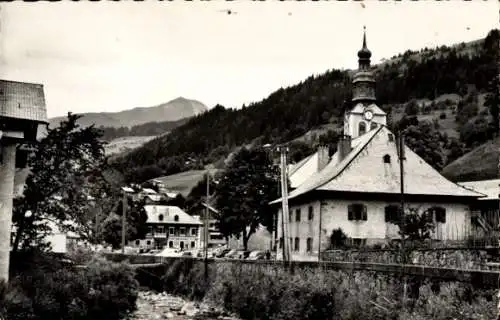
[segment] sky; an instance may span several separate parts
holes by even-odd
[[[320,74],[330,69],[357,68],[357,51],[361,48],[363,27],[367,27],[367,40],[373,63],[405,51],[452,44],[484,38],[490,30],[499,26],[499,1],[400,1],[380,2],[373,0],[361,2],[311,1],[260,1],[238,0],[230,2],[219,0],[186,2],[178,0],[169,2],[106,2],[4,3],[0,5],[0,74],[2,79],[44,84],[48,117],[65,115],[69,111],[76,113],[93,112],[110,112],[157,105],[181,96],[203,102],[210,108],[218,104],[233,108],[261,100],[277,89],[295,84],[314,74]]]

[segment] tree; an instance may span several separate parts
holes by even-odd
[[[127,197],[126,221],[126,240],[131,241],[144,238],[148,231],[146,223],[147,219],[147,214],[144,208],[144,201],[134,201],[131,197]],[[114,250],[121,247],[121,243],[123,220],[123,201],[119,201],[116,210],[107,216],[105,221],[102,224],[102,232],[101,239],[112,246]]]
[[[262,148],[250,149],[242,148],[235,156],[221,176],[216,187],[215,202],[219,213],[217,217],[219,228],[223,235],[227,237],[234,235],[238,238],[242,237],[245,250],[247,249],[248,241],[251,236],[261,224],[271,230],[272,226],[273,209],[269,206],[269,202],[276,199],[278,195],[279,172],[277,167],[273,164],[267,151]]]
[[[432,122],[426,121],[418,122],[417,118],[408,119],[404,117],[396,126],[399,130],[400,128],[404,134],[405,140],[405,144],[413,151],[438,171],[444,167],[445,156],[442,144],[444,137],[434,128]]]
[[[97,190],[91,187],[96,173],[104,159],[104,151],[103,144],[99,141],[100,131],[91,126],[86,128],[80,128],[77,122],[80,116],[69,113],[67,119],[61,122],[57,128],[48,128],[47,135],[39,142],[31,146],[35,151],[28,157],[28,167],[30,172],[26,180],[24,192],[20,198],[16,199],[13,214],[13,223],[17,230],[13,246],[13,251],[17,251],[21,243],[24,247],[36,244],[42,244],[42,240],[50,230],[49,222],[61,225],[66,221],[81,218],[82,208],[86,207],[91,196],[91,190]],[[31,212],[31,216],[26,216],[26,212]]]
[[[404,217],[404,219],[400,219],[397,224],[399,228],[399,233],[404,240],[415,241],[421,241],[425,240],[430,239],[435,226],[434,227],[433,217],[431,212],[427,210],[420,214],[412,210],[408,210]]]

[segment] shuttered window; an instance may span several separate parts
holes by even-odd
[[[360,204],[352,204],[348,206],[348,220],[352,221],[353,220],[363,221],[367,221],[367,209],[366,205]]]

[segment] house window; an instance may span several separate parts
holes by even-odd
[[[387,154],[383,156],[383,162],[389,164],[391,163],[390,155]]]
[[[389,132],[388,137],[389,142],[393,142],[394,140],[394,136],[391,132],[390,134]]]
[[[311,252],[312,250],[312,238],[307,238],[307,244],[306,242],[307,248],[307,252]]]
[[[153,233],[153,229],[152,226],[148,226],[148,233],[151,234]]]
[[[359,134],[357,135],[364,135],[362,134],[366,133],[366,125],[362,120],[360,123],[359,121],[358,128],[358,132]]]
[[[168,243],[169,247],[169,248],[173,248],[174,244],[173,246],[173,241],[169,241],[169,245]]]
[[[372,122],[370,125],[370,130],[376,129],[377,127],[377,123],[376,122]]]
[[[157,233],[161,234],[164,233],[164,230],[163,226],[159,226],[161,227],[157,227]]]
[[[174,235],[175,234],[175,230],[174,227],[170,227],[169,229],[169,233],[170,235]]]
[[[446,209],[442,207],[434,207],[429,210],[434,216],[437,223],[446,223]]]
[[[149,240],[148,239],[146,243],[148,247],[149,246],[151,245],[151,241]]]
[[[311,221],[313,220],[314,215],[313,206],[309,206],[308,209],[308,220]]]
[[[195,243],[193,240],[191,243],[191,248],[195,248]]]
[[[186,231],[184,227],[181,227],[180,230],[180,235],[183,236],[186,234]]]
[[[180,249],[183,250],[184,248],[184,242],[182,241],[180,241]]]
[[[354,220],[367,221],[367,208],[365,205],[361,204],[352,204],[348,206],[348,220]]]
[[[135,243],[138,247],[140,244],[140,240],[136,240]]]
[[[389,205],[385,207],[385,222],[391,223],[395,224],[400,221],[401,217],[400,212],[400,207],[396,205]]]
[[[160,214],[158,218],[159,221],[163,221],[164,219],[164,215],[162,214]]]
[[[174,221],[177,222],[179,221],[179,216],[177,215],[174,216]]]
[[[301,209],[296,209],[296,222],[300,222],[301,218]]]
[[[279,240],[279,248],[282,249],[283,247],[283,238],[280,237]]]
[[[292,222],[293,220],[293,212],[294,211],[290,210],[289,215],[289,222]]]
[[[297,236],[295,239],[294,248],[295,251],[299,251],[300,247],[300,240]]]
[[[198,232],[197,228],[192,228],[191,230],[191,234],[192,236],[196,236],[197,234],[197,230]]]

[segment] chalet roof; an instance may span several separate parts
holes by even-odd
[[[500,179],[491,179],[489,180],[473,181],[463,182],[457,183],[466,188],[482,193],[487,196],[478,200],[499,200],[500,188]]]
[[[202,224],[199,220],[191,216],[178,207],[177,206],[155,205],[145,205],[144,207],[148,217],[147,222],[148,223],[176,224],[200,225]],[[163,220],[159,219],[162,214],[163,216]],[[178,217],[176,222],[176,216]]]
[[[0,116],[5,117],[31,120],[33,121],[47,123],[47,115],[44,92],[43,85],[41,84],[28,83],[5,80],[0,80]]]
[[[289,194],[289,200],[314,190],[371,193],[385,193],[392,194],[400,192],[400,184],[399,163],[395,140],[388,137],[393,134],[384,126],[380,126],[359,137],[351,152],[343,159],[339,161],[337,153],[332,157],[332,161],[321,171],[313,175]],[[419,195],[434,195],[483,198],[483,194],[469,190],[446,179],[405,145],[405,193]],[[387,164],[383,162],[383,158],[387,154],[392,160]],[[270,203],[276,203],[282,200],[278,199]]]

